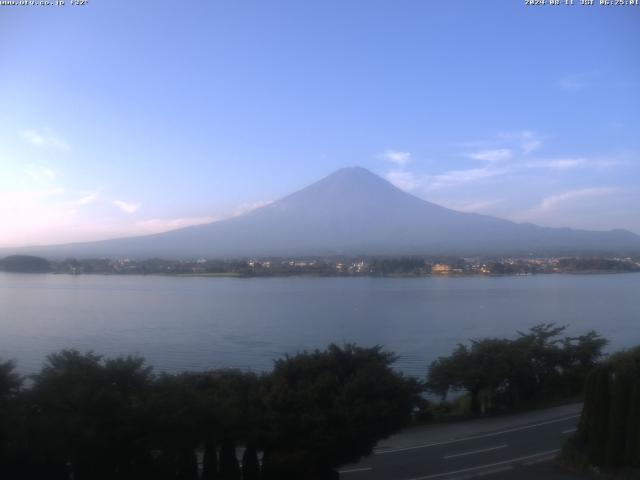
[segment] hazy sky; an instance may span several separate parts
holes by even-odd
[[[344,166],[362,165],[422,198],[454,208],[546,225],[601,229],[621,227],[640,233],[640,6],[524,6],[524,1],[426,1],[204,0],[192,2],[92,0],[85,7],[66,7],[1,6],[0,18],[0,246],[65,242],[153,232],[233,215],[282,196]]]

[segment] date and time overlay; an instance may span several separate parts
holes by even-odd
[[[80,6],[88,6],[91,0],[0,0],[0,7],[5,6],[37,7],[57,7]]]
[[[522,0],[525,6],[575,6],[581,7],[616,6],[623,6],[640,7],[640,0]],[[0,0],[0,7],[5,6],[40,7],[63,7],[88,6],[93,0]]]
[[[523,0],[525,6],[579,6],[586,7],[609,6],[640,6],[640,0]]]

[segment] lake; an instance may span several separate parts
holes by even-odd
[[[640,274],[582,275],[546,275],[513,277],[339,278],[209,278],[203,277],[0,274],[0,357],[16,359],[21,373],[37,372],[47,354],[65,348],[91,350],[109,356],[135,353],[143,355],[157,371],[199,370],[229,366],[260,371],[271,369],[272,359],[306,349],[323,348],[331,342],[354,342],[364,347],[380,344],[400,355],[395,367],[411,375],[424,376],[430,361],[451,351],[458,342],[489,336],[510,336],[539,322],[552,322],[569,325],[568,333],[579,335],[593,328],[611,340],[609,351],[640,344]]]

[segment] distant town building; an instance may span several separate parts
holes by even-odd
[[[441,263],[437,263],[432,266],[432,273],[435,274],[446,274],[451,273],[452,269],[450,265]]]

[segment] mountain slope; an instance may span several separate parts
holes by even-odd
[[[398,255],[415,254],[438,255],[601,253],[640,251],[640,237],[624,230],[601,232],[539,227],[531,224],[519,224],[488,216],[454,211],[420,199],[397,188],[385,180],[362,168],[356,167],[342,169],[315,183],[280,200],[239,217],[154,235],[87,243],[28,249],[29,253],[43,255],[51,258],[96,256],[145,258],[154,257],[171,258],[330,255]]]

